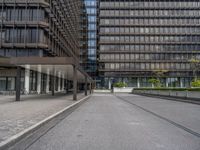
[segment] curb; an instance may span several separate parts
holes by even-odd
[[[152,94],[140,93],[134,93],[132,94],[143,96],[157,98],[159,98],[167,100],[176,101],[188,103],[200,105],[200,103],[199,99],[193,99],[183,98],[172,96],[168,96],[156,95]]]
[[[0,150],[24,150],[26,149],[39,138],[47,132],[71,113],[77,108],[84,102],[89,99],[91,95],[89,95],[85,97],[71,105],[70,105],[58,112],[57,112],[41,121],[34,125],[24,130],[19,133],[0,143]]]

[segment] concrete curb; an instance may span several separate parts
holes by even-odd
[[[153,94],[141,93],[131,93],[137,95],[150,97],[163,99],[167,100],[176,101],[188,103],[200,105],[200,100],[198,99],[193,99],[183,98],[172,96],[157,95]]]
[[[0,143],[0,150],[24,150],[27,148],[39,138],[52,128],[58,123],[66,117],[82,104],[84,102],[88,99],[89,99],[91,95],[87,96],[82,99],[69,106],[68,106],[60,111],[48,117],[34,125],[26,129],[19,133],[4,141]]]

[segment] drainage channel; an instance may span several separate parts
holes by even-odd
[[[152,115],[157,117],[168,122],[169,123],[187,132],[199,138],[200,138],[200,133],[194,131],[184,126],[173,121],[168,119],[153,112],[140,106],[125,99],[119,96],[114,95],[117,97],[117,98],[125,102],[135,106],[140,109],[148,113],[152,114]]]

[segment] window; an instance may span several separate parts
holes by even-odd
[[[0,91],[5,91],[6,89],[6,77],[0,77]]]

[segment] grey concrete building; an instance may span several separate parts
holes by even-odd
[[[142,87],[151,86],[148,82],[149,79],[156,76],[160,71],[164,74],[159,76],[159,77],[163,85],[169,87],[188,87],[193,77],[192,67],[189,61],[192,58],[200,58],[200,4],[199,0],[175,0],[171,1],[155,0],[99,0],[98,19],[98,69],[99,75],[102,79],[102,86],[111,88],[111,85],[115,82],[122,81],[127,82],[129,86]]]

